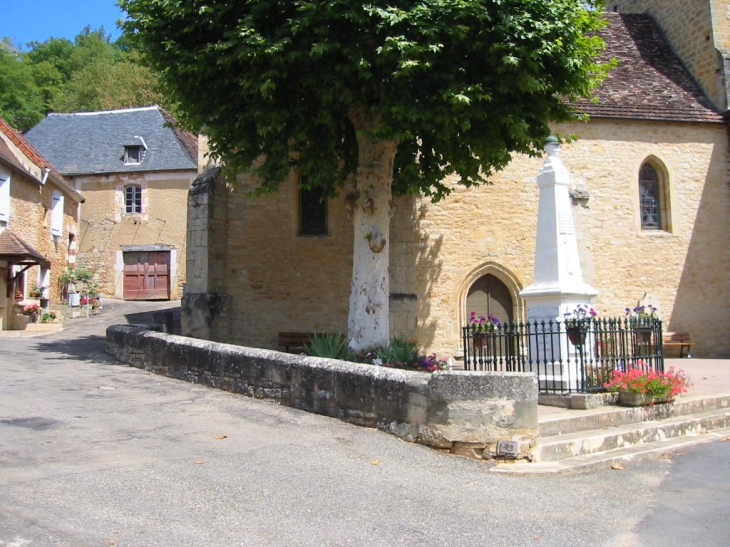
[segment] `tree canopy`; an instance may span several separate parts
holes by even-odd
[[[366,3],[341,0],[119,0],[129,17],[123,25],[126,35],[158,73],[168,98],[179,106],[178,115],[191,131],[202,130],[209,138],[211,152],[223,160],[232,173],[247,172],[257,178],[261,191],[275,190],[294,168],[307,176],[308,183],[332,193],[350,179],[354,183],[345,200],[353,222],[353,263],[347,341],[353,351],[387,345],[389,338],[389,235],[393,191],[418,193],[438,199],[449,193],[448,176],[467,186],[478,184],[508,163],[513,152],[537,153],[550,132],[549,122],[571,119],[570,100],[589,94],[603,73],[595,61],[603,42],[591,33],[600,26],[599,14],[582,0],[375,0]]]
[[[21,131],[26,131],[51,111],[64,112],[103,110],[150,105],[161,101],[162,97],[155,89],[155,76],[151,70],[139,62],[139,54],[122,38],[113,43],[103,28],[92,30],[88,26],[71,41],[64,38],[51,38],[43,42],[30,42],[28,52],[15,49],[7,40],[0,49],[0,116]]]
[[[366,129],[372,138],[397,142],[393,185],[396,190],[419,192],[439,198],[449,192],[444,177],[455,174],[463,185],[473,185],[508,164],[511,152],[536,153],[550,132],[548,123],[571,118],[570,100],[588,95],[604,74],[595,61],[603,43],[592,33],[601,24],[596,2],[577,0],[380,0],[364,3],[341,0],[271,0],[170,2],[166,0],[120,0],[129,17],[123,25],[127,37],[143,51],[147,60],[160,74],[165,91],[180,108],[180,116],[190,129],[206,128],[212,151],[237,170],[253,169],[265,188],[276,188],[293,166],[307,172],[311,183],[329,188],[340,186],[358,167],[355,128]]]

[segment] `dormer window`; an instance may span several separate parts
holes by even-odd
[[[145,148],[141,145],[125,145],[124,164],[138,164],[142,162],[144,152]]]

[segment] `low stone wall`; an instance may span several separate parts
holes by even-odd
[[[287,406],[338,418],[349,423],[382,429],[404,439],[462,455],[485,459],[501,457],[532,459],[537,438],[537,380],[533,374],[451,371],[423,373],[224,344],[152,331],[148,326],[117,325],[107,328],[107,351],[119,360],[154,373],[275,402]]]

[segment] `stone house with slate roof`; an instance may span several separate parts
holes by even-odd
[[[83,198],[61,174],[18,132],[0,118],[0,331],[22,327],[19,316],[23,304],[34,300],[46,309],[60,298],[58,277],[75,259],[75,243],[79,229],[79,209]],[[30,296],[34,288],[43,289],[35,299]]]
[[[121,299],[180,299],[186,274],[186,201],[189,188],[197,173],[197,137],[175,128],[175,121],[163,108],[152,106],[119,110],[49,115],[26,134],[27,139],[42,152],[85,198],[81,213],[78,247],[78,264],[93,272],[102,295]]]
[[[578,137],[562,146],[561,159],[571,174],[571,202],[584,280],[600,292],[592,303],[601,316],[617,317],[640,300],[658,306],[665,330],[691,332],[695,356],[730,357],[730,240],[727,221],[730,216],[730,162],[726,119],[728,84],[724,76],[725,53],[729,51],[727,0],[628,0],[612,2],[619,11],[626,7],[640,13],[607,13],[608,25],[601,31],[607,44],[605,55],[618,63],[596,94],[597,101],[579,103],[579,110],[590,115],[590,121],[554,125],[555,133]],[[346,214],[344,193],[318,206],[298,186],[302,174],[294,172],[275,195],[247,197],[244,190],[256,184],[248,179],[232,191],[219,182],[214,171],[205,171],[191,190],[187,288],[182,304],[183,333],[212,340],[278,349],[278,332],[346,332],[352,264],[353,228]],[[396,197],[397,212],[391,219],[390,264],[390,334],[416,340],[425,351],[458,357],[461,353],[461,327],[468,322],[469,312],[492,313],[502,320],[524,320],[526,307],[519,293],[532,282],[537,222],[538,192],[535,181],[544,159],[516,155],[508,167],[493,178],[493,185],[467,189],[454,185],[454,193],[437,204],[420,197]],[[700,58],[713,61],[712,70],[695,73]]]

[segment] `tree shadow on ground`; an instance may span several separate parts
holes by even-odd
[[[90,334],[81,336],[72,336],[61,339],[55,337],[51,339],[39,339],[33,349],[43,353],[56,353],[58,359],[76,360],[83,362],[91,362],[99,364],[128,366],[106,353],[106,336],[102,334]],[[180,306],[167,309],[140,312],[125,314],[116,321],[112,321],[108,324],[165,324],[172,327],[171,331],[179,334],[180,316]]]

